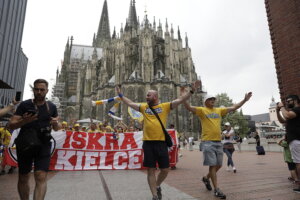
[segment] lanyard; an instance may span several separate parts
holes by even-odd
[[[45,101],[46,106],[48,114],[50,115],[50,111],[49,106],[47,101]],[[33,98],[32,101],[33,105],[34,104],[36,112],[38,112],[39,111],[37,106]]]

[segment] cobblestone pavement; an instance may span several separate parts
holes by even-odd
[[[300,199],[300,194],[296,194],[292,190],[295,186],[288,180],[289,172],[286,165],[283,161],[283,153],[267,152],[265,156],[259,156],[254,152],[235,152],[233,156],[234,161],[237,168],[237,173],[230,172],[226,171],[226,167],[221,168],[218,174],[218,179],[219,185],[223,192],[227,195],[227,199],[232,200],[293,200]],[[99,171],[106,180],[108,189],[110,189],[111,193],[110,197],[104,195],[102,184],[97,171],[73,172],[49,172],[48,192],[45,199],[112,199],[116,200],[121,199],[131,199],[135,200],[148,199],[152,199],[146,181],[146,171],[137,170],[128,172]],[[191,199],[212,200],[216,199],[211,191],[207,191],[200,179],[206,174],[209,168],[202,166],[202,154],[197,150],[192,151],[182,150],[183,157],[181,157],[176,170],[171,170],[170,173],[163,186],[163,190],[166,194],[163,199]],[[13,174],[7,174],[0,177],[0,200],[8,200],[19,199],[17,192],[17,171]],[[93,186],[86,187],[91,191],[100,191],[93,196],[93,192],[85,193],[84,189],[78,191],[73,188],[78,187],[78,181],[76,181],[76,186],[74,180],[79,180],[93,183]],[[140,191],[140,196],[126,194],[127,190],[132,191]],[[30,184],[32,194],[34,186],[33,176],[31,177]],[[132,188],[132,182],[140,182]],[[224,154],[224,163],[228,160]],[[58,196],[63,194],[64,198]],[[76,195],[78,193],[80,197]]]
[[[283,160],[283,154],[278,152],[266,152],[266,155],[256,155],[256,152],[234,152],[233,157],[234,162],[237,169],[237,173],[230,172],[226,171],[226,166],[227,158],[224,153],[223,167],[218,171],[218,178],[219,186],[229,200],[299,200],[300,198],[300,194],[295,193],[291,190],[296,187],[288,179],[290,174],[286,164]],[[208,199],[219,199],[214,197],[212,192],[207,191],[201,180],[202,176],[208,172],[208,167],[204,167],[202,164],[202,153],[197,150],[191,151],[183,150],[180,152],[184,155],[180,159],[176,170],[172,170],[167,179],[166,183],[194,197],[205,200]]]

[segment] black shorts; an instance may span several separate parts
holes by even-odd
[[[290,170],[295,170],[296,168],[296,164],[294,163],[287,162],[288,168]]]
[[[158,163],[159,168],[169,168],[169,157],[168,148],[165,141],[144,141],[143,144],[144,157],[143,166],[146,167],[152,168],[156,168],[157,165],[156,164]]]
[[[32,169],[32,165],[34,162],[34,171],[38,171],[40,170],[45,171],[47,172],[49,167],[51,155],[51,142],[48,143],[43,145],[41,148],[29,150],[25,152],[19,152],[17,146],[17,156],[19,171],[20,174],[25,174],[29,173]]]

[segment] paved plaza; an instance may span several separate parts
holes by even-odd
[[[258,156],[252,150],[247,152],[234,152],[234,161],[237,168],[237,173],[230,172],[226,171],[226,167],[221,168],[218,174],[218,178],[220,187],[227,196],[227,199],[232,200],[293,200],[300,199],[300,194],[296,194],[292,190],[295,186],[288,179],[289,173],[286,165],[283,161],[283,155],[279,152],[266,152],[266,156]],[[61,199],[80,200],[84,199],[91,200],[151,200],[151,196],[146,179],[146,170],[103,170],[101,171],[82,171],[50,172],[48,179],[48,190],[46,196],[46,200]],[[202,200],[219,199],[214,197],[212,192],[206,190],[201,181],[201,177],[207,172],[207,167],[202,167],[202,154],[197,150],[192,151],[182,150],[183,157],[181,157],[176,170],[171,170],[167,179],[162,186],[163,194],[163,199],[176,200],[185,200],[200,199]],[[0,200],[8,200],[19,199],[17,192],[17,172],[12,174],[0,176]],[[31,198],[34,185],[33,179],[31,179]],[[227,160],[225,156],[224,163]]]

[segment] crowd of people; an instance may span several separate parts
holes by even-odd
[[[227,157],[227,170],[237,172],[233,159],[234,147],[233,143],[237,143],[240,152],[240,146],[242,139],[239,135],[235,133],[229,122],[226,122],[223,130],[221,124],[222,118],[229,113],[238,109],[251,99],[252,93],[250,92],[246,93],[242,101],[229,107],[215,107],[216,97],[209,95],[205,97],[203,106],[191,106],[187,101],[197,90],[200,85],[200,81],[195,81],[188,90],[182,86],[179,97],[169,102],[160,103],[158,93],[156,90],[149,90],[146,95],[146,103],[136,103],[123,95],[120,85],[115,87],[116,92],[122,102],[133,109],[142,113],[144,120],[142,124],[143,138],[143,149],[144,155],[143,166],[147,168],[147,179],[150,190],[152,194],[152,200],[162,199],[163,194],[161,185],[168,175],[170,167],[168,149],[168,145],[166,141],[168,136],[165,129],[170,111],[177,108],[181,103],[189,111],[198,116],[201,123],[201,150],[203,153],[203,165],[208,167],[208,173],[202,177],[202,181],[207,190],[213,190],[213,195],[221,199],[226,199],[226,196],[220,188],[217,177],[217,173],[222,166],[224,153]],[[0,110],[0,116],[8,112],[15,112],[7,125],[0,127],[1,139],[0,141],[3,148],[7,148],[11,135],[11,130],[20,129],[19,134],[14,142],[16,146],[19,170],[18,183],[18,191],[21,199],[29,199],[29,182],[32,166],[34,166],[34,176],[35,182],[34,199],[44,199],[46,194],[47,184],[47,174],[50,162],[51,136],[51,130],[78,131],[93,133],[101,132],[102,133],[110,132],[116,133],[115,138],[118,139],[118,133],[140,131],[132,125],[127,125],[120,121],[113,127],[107,122],[97,123],[91,121],[88,126],[84,126],[78,123],[73,123],[70,125],[65,121],[60,121],[58,115],[56,106],[50,101],[45,100],[48,92],[48,82],[43,79],[36,79],[32,87],[34,98],[20,102],[13,101],[12,104]],[[287,133],[285,138],[278,143],[285,148],[285,160],[291,173],[290,179],[294,181],[299,185],[300,163],[300,138],[299,134],[300,128],[300,114],[299,99],[297,95],[292,95],[287,98],[285,103],[279,103],[277,109],[277,114],[280,122],[285,123]],[[183,141],[183,146],[190,145],[190,150],[192,150],[194,139],[190,139],[180,134],[179,140]],[[13,174],[14,168],[10,168],[8,172]],[[1,174],[5,173],[3,165],[1,169]],[[293,190],[300,193],[300,187]],[[157,166],[160,172],[156,175]],[[17,110],[13,111],[17,103]]]
[[[109,122],[106,121],[97,123],[92,121],[89,123],[82,124],[80,123],[74,123],[74,124],[70,126],[68,125],[69,123],[65,121],[62,121],[59,130],[70,131],[79,131],[91,133],[112,133],[110,132],[120,133],[129,132],[140,131],[141,129],[136,127],[131,123],[130,125],[126,125],[123,121],[119,121],[113,126],[111,126]]]

